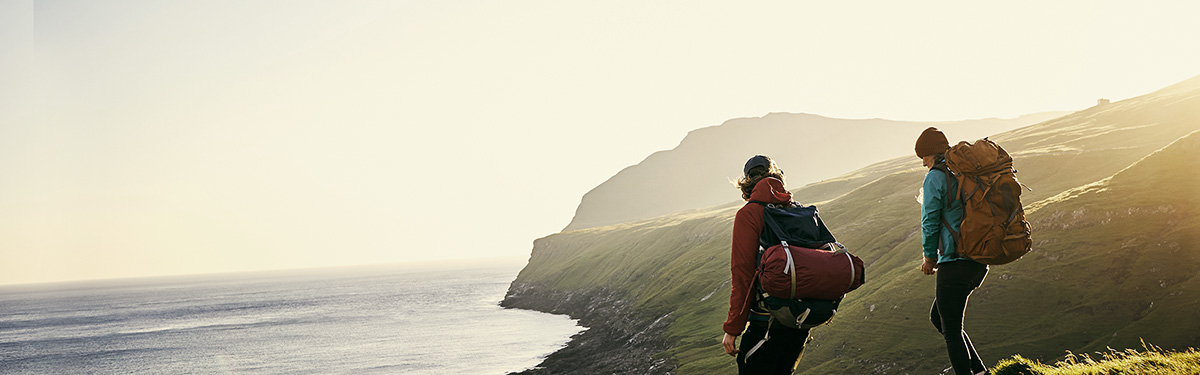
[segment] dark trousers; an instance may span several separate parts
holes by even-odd
[[[767,323],[752,322],[747,330],[742,334],[737,357],[738,371],[739,375],[777,374],[781,375],[792,374],[801,355],[809,333],[809,328],[797,329],[791,329],[775,323],[770,324],[770,338],[749,357],[748,361],[745,357],[750,350],[759,343],[768,331]]]
[[[939,264],[936,276],[936,296],[930,312],[931,323],[943,334],[952,367],[955,375],[969,375],[985,371],[986,367],[981,360],[963,327],[963,320],[969,296],[983,281],[988,271],[988,266],[969,260],[959,260]]]

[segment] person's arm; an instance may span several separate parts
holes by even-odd
[[[744,330],[750,307],[751,297],[754,273],[757,265],[758,249],[758,239],[763,226],[762,209],[760,204],[748,204],[738,211],[734,221],[731,250],[731,295],[727,320],[723,325],[723,330],[727,335],[738,336]]]
[[[921,222],[923,255],[927,259],[938,260],[938,248],[941,231],[946,179],[945,172],[933,168],[926,175],[923,186],[922,218]]]

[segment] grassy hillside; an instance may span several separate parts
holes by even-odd
[[[1063,360],[1052,365],[1048,365],[1019,356],[1000,361],[993,371],[996,375],[1141,375],[1145,374],[1168,375],[1189,375],[1200,374],[1200,352],[1190,349],[1183,351],[1173,351],[1143,344],[1144,351],[1128,349],[1124,351],[1109,350],[1104,352],[1096,352],[1094,357],[1090,352],[1077,355],[1069,352]]]
[[[1200,81],[1199,77],[1145,96],[1087,110],[993,137],[1015,155],[1018,179],[1036,189],[1022,196],[1034,229],[1034,252],[1013,264],[995,267],[972,299],[966,323],[982,355],[991,362],[1017,354],[1051,363],[1066,349],[1082,352],[1114,347],[1135,347],[1140,337],[1168,348],[1200,347],[1200,321],[1193,317],[1200,308],[1200,228],[1194,218],[1200,208],[1200,135],[1192,134],[1200,128]],[[796,197],[803,202],[820,202],[822,216],[839,238],[868,263],[867,285],[848,296],[832,324],[815,329],[801,366],[801,374],[889,373],[936,373],[948,366],[940,336],[927,321],[935,280],[919,273],[919,206],[915,199],[924,172],[915,156],[875,164],[850,175],[797,189]],[[729,295],[728,247],[735,205],[698,210],[631,223],[561,233],[537,240],[529,264],[514,283],[554,290],[610,289],[619,291],[643,313],[670,322],[666,333],[675,346],[658,355],[676,362],[680,374],[735,373],[733,361],[719,350],[719,340]]]

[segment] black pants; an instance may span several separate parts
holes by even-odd
[[[762,339],[767,332],[767,323],[752,322],[747,330],[742,334],[737,357],[738,371],[739,375],[779,374],[781,375],[792,374],[800,357],[809,333],[809,328],[797,329],[791,329],[775,323],[770,324],[770,338],[749,357],[748,362],[745,356]]]
[[[960,260],[939,264],[936,276],[936,296],[930,312],[931,322],[943,335],[952,367],[955,375],[969,375],[985,371],[986,367],[981,360],[963,327],[963,320],[968,299],[971,293],[982,283],[988,271],[988,266],[969,260]]]

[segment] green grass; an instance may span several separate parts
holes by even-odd
[[[1200,353],[1191,348],[1181,352],[1163,349],[1143,342],[1143,350],[1128,349],[1123,351],[1118,351],[1110,348],[1106,351],[1102,352],[1075,354],[1068,351],[1065,359],[1049,365],[1017,355],[999,362],[992,370],[995,375],[1138,375],[1150,374],[1171,375],[1189,375],[1200,374]]]

